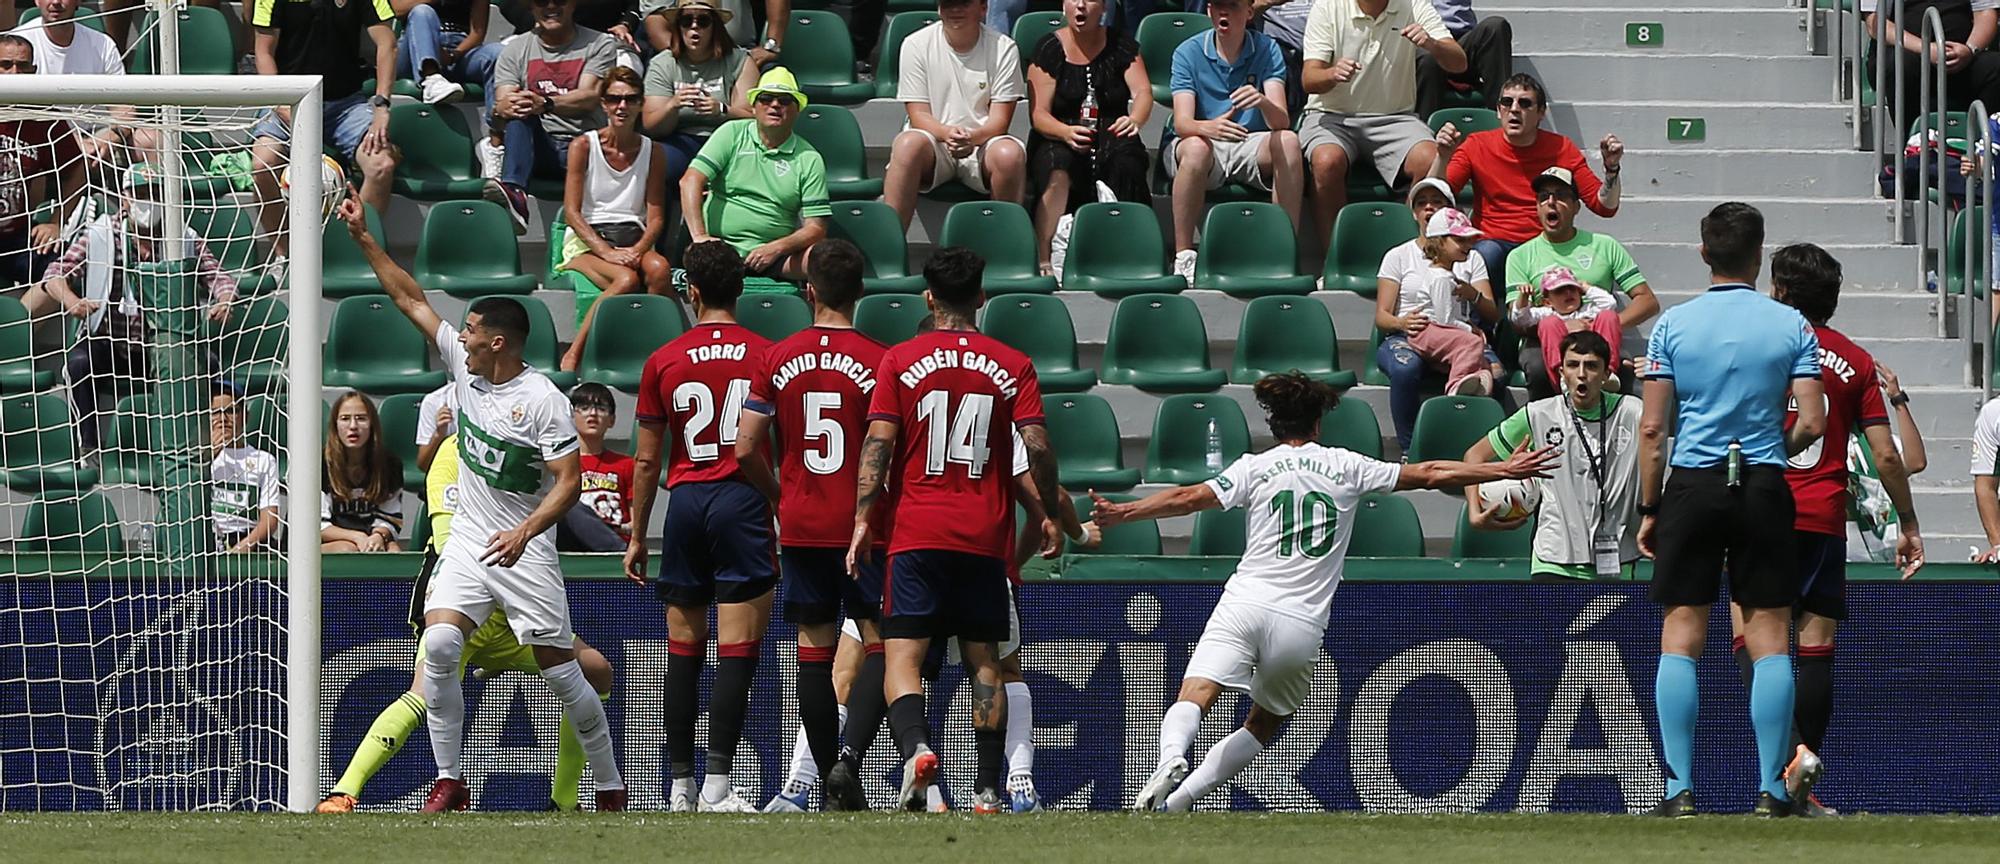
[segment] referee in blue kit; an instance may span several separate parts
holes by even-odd
[[[1746,644],[1755,666],[1750,698],[1761,780],[1756,813],[1776,817],[1791,813],[1781,774],[1791,750],[1793,678],[1788,650],[1788,617],[1799,592],[1793,530],[1794,504],[1784,473],[1787,460],[1823,434],[1825,410],[1816,337],[1801,313],[1756,291],[1765,232],[1762,214],[1747,204],[1732,202],[1716,206],[1701,222],[1701,254],[1711,270],[1711,286],[1704,295],[1669,309],[1652,332],[1647,350],[1640,431],[1640,551],[1655,560],[1650,597],[1665,607],[1655,699],[1666,765],[1665,795],[1652,814],[1667,817],[1693,816],[1692,743],[1698,707],[1696,668],[1725,567],[1732,599],[1744,609]],[[1788,431],[1783,427],[1790,399],[1798,405],[1797,423]],[[1662,478],[1669,463],[1673,469],[1662,490]],[[1664,451],[1672,435],[1671,459]]]

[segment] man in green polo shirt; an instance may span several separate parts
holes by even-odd
[[[1585,285],[1606,290],[1619,300],[1619,317],[1627,345],[1644,345],[1636,328],[1659,313],[1661,307],[1642,273],[1621,244],[1613,237],[1577,228],[1574,221],[1582,206],[1570,171],[1559,166],[1549,168],[1532,181],[1542,233],[1508,254],[1505,274],[1506,302],[1511,308],[1526,293],[1530,305],[1540,302],[1536,288],[1540,275],[1555,265],[1569,268]],[[1519,358],[1532,398],[1545,398],[1554,394],[1536,333],[1525,332]]]
[[[766,72],[748,95],[752,105],[752,118],[729,121],[716,129],[681,179],[681,202],[693,243],[720,238],[743,255],[748,272],[792,280],[804,279],[804,252],[825,237],[831,209],[821,155],[792,129],[808,101],[791,72],[781,67]]]

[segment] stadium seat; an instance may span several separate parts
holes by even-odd
[[[1327,290],[1349,291],[1369,297],[1376,296],[1377,276],[1384,256],[1390,249],[1418,236],[1414,218],[1408,207],[1399,203],[1359,202],[1346,205],[1337,215],[1322,276],[1322,287]]]
[[[1268,374],[1295,370],[1337,388],[1353,387],[1357,381],[1355,373],[1341,370],[1334,324],[1324,304],[1315,299],[1271,296],[1252,299],[1243,312],[1230,378],[1234,384],[1251,384]]]
[[[1189,549],[1189,555],[1208,556],[1241,556],[1246,549],[1247,512],[1244,508],[1230,510],[1210,509],[1196,513]]]
[[[1468,449],[1505,419],[1504,411],[1494,399],[1484,396],[1473,397],[1444,395],[1426,399],[1417,416],[1406,458],[1410,463],[1437,460],[1461,460]]]
[[[402,160],[395,170],[392,190],[397,195],[421,201],[467,200],[480,198],[485,182],[480,176],[474,153],[474,138],[464,112],[454,107],[442,107],[419,103],[404,103],[391,108],[390,139],[402,152]]]
[[[1058,285],[1053,277],[1039,275],[1034,228],[1026,210],[1016,203],[981,200],[954,204],[947,213],[937,241],[938,246],[965,246],[980,254],[986,260],[982,284],[987,295],[1018,293],[1052,293]]]
[[[1945,292],[1950,295],[1958,295],[1966,290],[1966,255],[1967,251],[1966,240],[1969,228],[1983,239],[1988,237],[1990,219],[1984,206],[1975,204],[1960,210],[1953,218],[1947,236],[1941,266],[1945,273]],[[1982,274],[1985,263],[1978,255],[1984,250],[1976,246],[1971,250],[1975,256],[1971,270],[1975,275],[1970,284],[1975,297],[1983,299],[1991,281]]]
[[[322,298],[338,299],[365,294],[382,293],[382,286],[341,219],[329,219],[322,230]],[[380,246],[388,248],[379,214],[372,206],[363,204],[368,231]]]
[[[422,495],[425,488],[425,473],[418,465],[418,448],[413,438],[419,423],[427,422],[420,416],[421,404],[424,394],[395,394],[385,398],[377,406],[382,438],[402,463],[402,483],[405,490]]]
[[[1226,380],[1225,372],[1210,367],[1208,338],[1198,308],[1187,297],[1170,294],[1146,294],[1123,298],[1116,307],[1105,346],[1100,377],[1105,383],[1131,385],[1144,389],[1168,392],[1208,392],[1220,387]]]
[[[831,10],[792,10],[786,34],[784,64],[797,78],[800,87],[812,102],[851,105],[864,103],[877,94],[874,83],[855,81],[852,41],[846,23]]]
[[[100,450],[101,482],[154,488],[162,485],[162,470],[153,446],[153,430],[156,413],[154,397],[148,393],[137,393],[119,399],[108,418],[103,418],[104,430]]]
[[[844,107],[813,102],[801,113],[794,129],[821,154],[824,163],[829,195],[833,200],[873,200],[882,194],[882,179],[870,177],[862,132],[852,113]]]
[[[1949,111],[1941,113],[1935,111],[1921,117],[1912,117],[1908,132],[1908,136],[1915,136],[1923,129],[1936,129],[1945,139],[1966,139],[1969,133],[1969,121],[1966,111]]]
[[[1428,119],[1431,130],[1435,133],[1447,123],[1453,124],[1458,132],[1465,136],[1476,132],[1500,129],[1500,120],[1494,111],[1477,107],[1464,108],[1446,108],[1433,112]]]
[[[222,269],[237,279],[238,296],[258,296],[268,293],[276,284],[261,266],[265,260],[257,251],[257,238],[263,231],[251,209],[236,207],[223,198],[187,211],[188,227],[200,236]]]
[[[184,167],[183,178],[184,186],[190,201],[207,201],[236,192],[229,177],[208,174],[208,160],[217,151],[213,134],[206,131],[190,131],[182,133],[183,148],[182,155]]]
[[[1473,529],[1469,521],[1469,507],[1461,507],[1449,556],[1455,559],[1474,558],[1493,558],[1522,559],[1531,557],[1535,528],[1532,516],[1527,524],[1508,531],[1489,531]]]
[[[861,250],[866,263],[864,290],[868,293],[920,294],[925,288],[922,276],[908,271],[905,233],[895,211],[884,202],[871,201],[839,201],[834,204],[829,235],[849,240]]]
[[[1370,404],[1358,398],[1347,397],[1342,399],[1331,409],[1324,414],[1321,423],[1319,442],[1325,445],[1344,448],[1377,460],[1383,458],[1383,439],[1377,416]]]
[[[94,490],[79,495],[63,493],[38,495],[27,507],[20,536],[14,544],[19,551],[32,554],[71,553],[109,555],[124,552],[124,545],[120,519],[109,499]]]
[[[780,341],[811,325],[813,320],[813,311],[804,299],[792,294],[757,294],[744,296],[739,302],[736,312],[738,322],[773,342]]]
[[[249,395],[242,402],[245,415],[244,439],[246,444],[279,457],[282,465],[288,437],[287,420],[284,405],[284,393]],[[321,430],[326,429],[330,406],[322,402]]]
[[[1392,493],[1369,493],[1358,502],[1347,555],[1351,558],[1412,558],[1424,556],[1424,532],[1415,506],[1407,499]]]
[[[1079,367],[1074,327],[1066,305],[1056,298],[1034,295],[1015,295],[990,301],[985,305],[981,325],[982,331],[1027,355],[1034,365],[1043,393],[1082,391],[1094,386],[1097,380],[1096,371]]]
[[[52,386],[55,380],[54,369],[37,369],[33,355],[31,330],[26,309],[18,299],[0,295],[0,395],[39,391]]]
[[[1124,466],[1120,431],[1113,411],[1103,398],[1089,393],[1045,395],[1042,402],[1051,445],[1058,457],[1059,483],[1069,490],[1125,490],[1139,483],[1139,470]]]
[[[1152,86],[1154,100],[1161,105],[1170,105],[1172,100],[1171,87],[1166,83],[1169,75],[1154,70],[1171,70],[1173,53],[1185,39],[1210,29],[1212,25],[1205,14],[1190,12],[1154,12],[1141,19],[1136,34],[1141,56],[1150,77],[1156,79]]]
[[[1069,251],[1065,264],[1062,287],[1066,290],[1089,291],[1105,297],[1117,298],[1139,293],[1177,293],[1188,288],[1187,281],[1167,270],[1164,245],[1157,217],[1150,204],[1122,202],[1096,202],[1077,209],[1072,225]]]
[[[84,490],[96,485],[99,475],[98,469],[78,464],[75,441],[77,418],[72,416],[67,400],[59,394],[45,393],[38,395],[9,396],[0,401],[0,479],[9,489],[35,495],[47,490]]]
[[[329,322],[327,342],[323,350],[323,386],[352,388],[371,394],[423,393],[444,384],[446,372],[428,368],[429,341],[411,325],[387,295],[363,295],[340,300]]]
[[[912,34],[926,26],[939,20],[939,15],[934,7],[929,9],[900,12],[890,16],[886,33],[879,45],[879,63],[875,66],[875,98],[894,99],[897,94],[900,64],[900,50],[905,40]]]
[[[915,335],[918,323],[930,313],[920,297],[901,295],[863,296],[856,306],[854,322],[856,330],[890,347]]]
[[[1063,14],[1059,11],[1029,11],[1016,19],[1011,35],[1019,50],[1021,68],[1025,71],[1032,63],[1033,51],[1042,38],[1063,26]]]
[[[579,370],[581,380],[599,382],[629,394],[637,391],[644,364],[655,351],[687,330],[688,322],[681,305],[672,298],[647,294],[626,294],[604,299],[600,302],[590,337],[586,342]]]
[[[420,503],[415,518],[409,522],[410,534],[405,549],[412,551],[422,551],[428,544],[433,534],[428,503]]]
[[[284,360],[287,351],[290,311],[284,303],[270,297],[258,297],[237,306],[221,330],[218,346],[219,368],[223,376],[251,394],[283,388],[288,370]],[[414,331],[405,321],[402,329]]]
[[[523,273],[511,218],[505,207],[487,200],[455,201],[434,206],[427,215],[411,273],[426,290],[438,290],[455,297],[471,298],[491,294],[527,295],[536,289],[537,276]]]
[[[1102,540],[1096,548],[1087,549],[1070,545],[1067,551],[1072,554],[1111,555],[1160,555],[1162,551],[1159,527],[1156,521],[1142,520],[1102,529]],[[1073,497],[1073,504],[1080,520],[1089,520],[1094,510],[1094,502],[1087,494]],[[1127,502],[1136,497],[1128,494],[1106,494],[1105,499],[1115,502]]]
[[[1182,394],[1167,397],[1160,404],[1148,444],[1144,480],[1148,483],[1183,485],[1204,481],[1214,476],[1248,450],[1250,438],[1247,422],[1241,409],[1233,399],[1217,394]],[[1216,435],[1215,451],[1210,451],[1209,430],[1212,424]]]
[[[178,11],[180,50],[180,75],[235,75],[238,54],[230,21],[219,9],[211,7],[188,6]],[[132,31],[134,36],[126,71],[134,74],[157,74],[159,70],[156,56],[158,37],[157,12],[148,11]]]
[[[1196,266],[1193,288],[1215,290],[1239,297],[1308,294],[1315,289],[1316,278],[1298,272],[1296,235],[1290,219],[1279,206],[1266,202],[1238,202],[1211,206],[1204,220],[1201,234],[1203,241]]]

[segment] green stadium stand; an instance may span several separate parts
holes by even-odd
[[[1236,202],[1211,206],[1203,222],[1202,244],[1195,271],[1194,288],[1216,290],[1238,297],[1309,294],[1315,288],[1316,278],[1298,273],[1296,236],[1291,221],[1281,208],[1268,202]]]
[[[474,153],[474,135],[463,112],[454,108],[407,102],[391,108],[390,141],[402,150],[402,161],[397,165],[393,182],[394,194],[420,201],[470,200],[480,198],[485,182],[480,176]]]
[[[843,107],[812,102],[800,115],[794,129],[821,154],[825,167],[829,195],[837,201],[872,200],[882,195],[882,179],[870,177],[862,132],[851,111]]]
[[[322,298],[327,299],[341,299],[352,296],[381,293],[383,289],[360,249],[348,232],[346,224],[341,219],[329,219],[322,230]],[[365,219],[369,232],[380,246],[388,248],[379,213],[370,205],[363,204]]]
[[[1436,460],[1461,460],[1468,449],[1505,419],[1505,414],[1497,401],[1485,396],[1474,397],[1443,395],[1427,399],[1420,408],[1412,433],[1409,451],[1405,455],[1409,463]]]
[[[1415,558],[1424,556],[1424,533],[1417,511],[1409,500],[1391,493],[1370,493],[1362,498],[1356,508],[1348,553],[1349,558]]]
[[[877,295],[863,297],[856,305],[854,323],[857,330],[889,347],[915,336],[918,323],[930,313],[920,297],[905,295]]]
[[[1227,378],[1222,370],[1210,368],[1208,339],[1199,310],[1187,297],[1171,294],[1145,294],[1120,299],[1109,329],[1100,376],[1105,383],[1129,385],[1161,392],[1209,392],[1221,386]]]
[[[55,380],[54,369],[37,369],[33,357],[31,330],[26,309],[20,301],[12,297],[0,296],[0,395],[39,391],[52,386]]]
[[[1089,291],[1105,297],[1117,298],[1142,293],[1178,293],[1188,287],[1186,280],[1167,271],[1164,245],[1157,217],[1149,204],[1122,202],[1096,202],[1076,210],[1062,284],[1064,290]]]
[[[1966,238],[1969,231],[1976,231],[1978,237],[1987,238],[1991,222],[1986,206],[1975,204],[1959,211],[1952,219],[1943,254],[1942,269],[1946,272],[1945,289],[1948,295],[1959,295],[1966,290]],[[1972,266],[1975,277],[1970,282],[1975,297],[1984,298],[1990,281],[1981,271],[1985,264],[1976,254],[1981,250],[1974,248],[1975,258]]]
[[[1249,450],[1250,438],[1247,422],[1239,405],[1228,397],[1211,394],[1178,394],[1162,400],[1155,418],[1152,436],[1148,442],[1144,479],[1148,483],[1185,485],[1209,479]],[[1208,428],[1212,422],[1218,438],[1217,463],[1209,463]]]
[[[905,233],[894,210],[885,203],[872,201],[836,201],[833,205],[833,216],[829,235],[849,240],[861,250],[867,266],[864,282],[864,292],[872,294],[919,294],[925,289],[922,276],[908,271]]]
[[[844,19],[829,10],[792,10],[785,36],[784,65],[796,76],[800,86],[811,102],[851,105],[864,103],[877,94],[874,83],[857,81],[850,33]]]
[[[180,50],[180,75],[232,75],[236,73],[237,54],[231,22],[218,8],[189,6],[178,11]],[[126,69],[131,74],[156,74],[159,70],[156,56],[158,39],[157,12],[148,11],[131,32],[135,34]]]
[[[1119,429],[1112,409],[1103,398],[1088,393],[1044,395],[1042,402],[1051,444],[1058,457],[1059,481],[1066,489],[1125,490],[1137,485],[1140,478],[1139,470],[1124,466]]]
[[[980,200],[954,204],[946,215],[938,240],[938,246],[964,246],[977,252],[986,260],[982,286],[988,295],[1019,293],[1052,293],[1058,285],[1053,277],[1039,275],[1035,232],[1027,211],[1018,203]]]
[[[284,361],[286,356],[290,311],[284,303],[270,297],[258,297],[237,306],[227,323],[222,326],[218,346],[219,368],[223,376],[252,394],[283,388],[288,368]],[[405,320],[402,329],[414,331]]]
[[[87,491],[80,495],[60,494],[40,494],[29,504],[23,522],[21,536],[15,540],[18,551],[34,554],[61,553],[115,554],[123,552],[124,546],[120,519],[109,499],[96,491]]]
[[[1348,291],[1371,297],[1377,292],[1377,277],[1384,254],[1396,246],[1415,238],[1418,234],[1413,215],[1406,205],[1390,202],[1359,202],[1346,205],[1338,214],[1322,276],[1323,287],[1327,290]]]
[[[1063,26],[1063,14],[1059,11],[1029,11],[1016,19],[1011,36],[1019,50],[1021,68],[1025,70],[1031,65],[1034,48],[1042,38]]]
[[[487,200],[451,201],[433,206],[426,217],[412,272],[418,283],[428,290],[438,290],[455,297],[471,298],[492,294],[522,295],[534,292],[538,277],[522,272],[512,220],[505,207]]]
[[[222,269],[236,278],[239,296],[259,296],[269,293],[277,284],[262,268],[263,259],[256,252],[257,238],[262,230],[253,212],[218,199],[211,206],[198,206],[187,211],[189,228],[199,235]]]
[[[1208,509],[1196,514],[1189,549],[1190,555],[1219,556],[1242,556],[1247,544],[1247,511],[1239,508],[1232,510]]]
[[[811,325],[813,320],[813,313],[808,303],[800,297],[790,294],[757,294],[742,296],[736,312],[739,323],[773,342],[780,341]]]
[[[426,392],[444,384],[446,372],[429,368],[428,358],[431,348],[426,337],[417,331],[387,295],[363,295],[340,300],[329,322],[327,342],[323,350],[323,386],[349,388],[376,395]]]
[[[1464,135],[1469,135],[1475,132],[1499,129],[1501,124],[1497,114],[1493,111],[1479,107],[1444,108],[1432,113],[1428,121],[1433,132],[1439,131],[1447,122],[1453,124],[1458,132]]]
[[[1041,388],[1046,393],[1085,391],[1096,384],[1096,371],[1080,367],[1077,356],[1075,330],[1067,307],[1061,300],[1041,295],[1014,295],[991,300],[985,305],[981,325],[982,331],[1027,355],[1034,365]]]
[[[72,416],[67,400],[57,393],[11,396],[0,400],[0,482],[17,492],[36,494],[49,490],[85,490],[97,485],[99,470],[78,463],[74,436],[78,420]]]
[[[428,422],[420,416],[421,404],[424,394],[396,394],[383,399],[377,407],[380,424],[379,434],[402,463],[402,485],[405,490],[422,495],[425,489],[425,471],[418,465],[418,448],[413,438],[419,423]]]
[[[1150,77],[1154,79],[1152,86],[1154,100],[1161,105],[1171,105],[1171,89],[1167,82],[1169,75],[1154,70],[1171,70],[1173,52],[1188,38],[1210,29],[1212,25],[1205,14],[1190,12],[1154,12],[1141,19],[1136,34],[1141,56]]]
[[[1335,406],[1324,414],[1322,419],[1319,440],[1324,445],[1339,447],[1379,460],[1383,458],[1383,438],[1377,416],[1369,403],[1357,398],[1342,398]]]
[[[1522,559],[1531,557],[1535,525],[1533,517],[1527,524],[1508,531],[1486,531],[1473,529],[1469,521],[1469,508],[1461,508],[1449,556],[1455,559],[1474,558],[1503,558]]]
[[[874,94],[876,98],[895,99],[900,67],[900,51],[904,41],[913,33],[939,20],[939,15],[934,7],[929,9],[900,12],[889,17],[886,33],[879,46],[880,62],[876,65]]]
[[[155,489],[162,485],[162,473],[153,445],[153,424],[157,414],[153,395],[146,393],[137,393],[120,398],[108,418],[104,418],[104,432],[99,453],[100,459],[101,482],[108,484],[134,485]]]
[[[1334,387],[1345,388],[1355,386],[1357,379],[1355,373],[1340,369],[1334,324],[1325,306],[1315,299],[1270,296],[1253,299],[1243,311],[1230,378],[1234,384],[1253,384],[1265,375],[1296,370]]]
[[[586,341],[579,370],[580,380],[600,382],[626,393],[636,393],[645,362],[657,349],[686,331],[689,324],[680,304],[671,298],[647,294],[630,294],[611,297],[600,301],[590,338]]]

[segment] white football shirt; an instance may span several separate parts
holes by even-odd
[[[1247,508],[1246,548],[1240,564],[1225,586],[1224,599],[1250,603],[1274,612],[1325,625],[1350,541],[1357,504],[1366,493],[1393,491],[1399,481],[1401,465],[1374,460],[1344,449],[1311,443],[1299,446],[1280,444],[1264,452],[1244,455],[1207,483],[1225,509]]]
[[[221,449],[210,465],[212,529],[217,536],[247,534],[254,529],[262,510],[279,507],[280,480],[277,460],[269,453],[253,447],[239,446]]]
[[[447,428],[449,434],[456,434],[457,430],[456,418],[457,404],[455,384],[449,382],[424,395],[420,405],[419,415],[414,434],[414,441],[418,447],[428,446],[436,437],[436,418],[438,413],[448,408],[453,412],[454,418]]]
[[[448,322],[441,322],[435,340],[455,390],[460,464],[459,504],[448,545],[468,543],[475,559],[494,533],[518,527],[540,504],[551,484],[544,463],[577,452],[579,446],[568,399],[545,375],[531,367],[504,384],[496,385],[466,369],[466,352],[458,340],[458,331]],[[530,540],[521,562],[554,566],[557,560],[553,528]]]
[[[2000,475],[2000,396],[1984,404],[1978,413],[1973,434],[1973,451],[1970,473],[1975,476],[1987,476]]]

